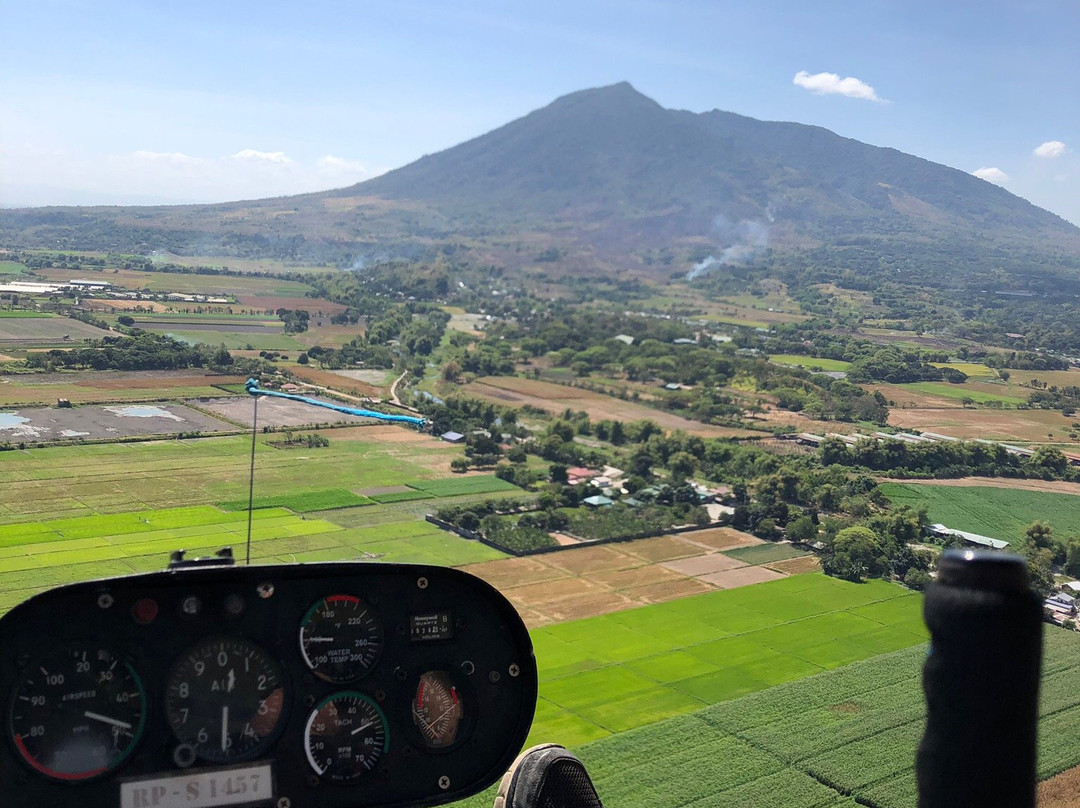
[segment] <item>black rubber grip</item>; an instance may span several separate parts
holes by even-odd
[[[1042,649],[1042,602],[1029,588],[1025,561],[1017,556],[973,551],[947,552],[940,561],[938,580],[927,589],[923,613],[932,638],[923,672],[928,711],[926,731],[915,758],[920,808],[1032,808],[1035,804],[1038,694]]]

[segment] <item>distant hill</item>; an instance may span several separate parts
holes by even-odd
[[[422,258],[450,245],[462,246],[477,258],[513,268],[536,263],[538,255],[568,271],[636,270],[665,277],[697,266],[703,271],[715,264],[757,262],[835,273],[879,270],[883,265],[915,282],[994,281],[1004,286],[1028,286],[1034,278],[1080,280],[1080,229],[999,187],[965,173],[893,150],[866,145],[814,126],[760,121],[720,110],[699,114],[665,109],[625,83],[573,93],[485,135],[349,188],[300,196],[213,205],[154,207],[43,208],[0,212],[0,241],[27,246],[64,244],[70,248],[278,257],[349,263],[384,258]]]

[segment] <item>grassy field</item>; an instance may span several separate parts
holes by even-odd
[[[928,395],[957,400],[968,398],[979,404],[995,401],[1010,405],[1021,403],[1027,401],[1027,395],[1019,392],[1015,393],[1011,392],[1003,385],[997,390],[998,386],[978,385],[969,383],[959,384],[953,384],[945,382],[917,382],[903,385],[903,389],[916,391]]]
[[[56,316],[43,312],[34,311],[28,310],[14,309],[12,310],[0,310],[0,318],[7,319],[45,319]]]
[[[929,363],[936,367],[943,368],[950,368],[961,372],[971,378],[997,378],[997,372],[981,363],[959,362],[950,362],[948,363]]]
[[[241,277],[170,273],[145,272],[134,270],[117,269],[95,274],[91,276],[113,284],[119,288],[155,292],[173,292],[185,294],[199,294],[211,296],[243,295],[288,296],[303,297],[310,287],[303,283],[266,277],[252,276]],[[57,268],[35,270],[37,274],[52,282],[61,282],[88,276],[86,270],[77,271]]]
[[[770,361],[777,364],[804,367],[811,369],[819,369],[823,371],[846,371],[850,369],[852,363],[841,360],[793,355],[778,354],[770,356]]]
[[[728,556],[752,565],[763,564],[804,556],[811,555],[808,551],[799,549],[789,544],[778,544],[767,543],[725,551],[724,555]]]
[[[714,592],[647,607],[535,629],[532,634],[541,675],[541,692],[532,741],[557,740],[568,745],[576,745],[865,658],[924,642],[920,596],[897,586],[878,581],[857,585],[815,574],[795,576],[754,586]]]
[[[18,275],[22,274],[27,270],[26,266],[19,262],[7,260],[0,260],[0,275]]]
[[[0,524],[50,516],[79,516],[247,500],[250,450],[250,437],[244,436],[188,440],[72,446],[5,452],[0,458]],[[506,484],[492,477],[449,477],[449,461],[462,450],[433,438],[395,442],[396,432],[383,439],[374,431],[353,434],[351,439],[337,439],[330,433],[331,446],[307,451],[277,449],[268,442],[278,436],[260,434],[256,449],[255,496],[263,498],[330,489],[357,490],[410,483],[415,488],[434,480],[446,480],[427,492],[432,496],[451,496],[457,491],[502,490]]]
[[[880,488],[895,504],[926,508],[932,522],[940,522],[951,528],[972,532],[1016,543],[1022,536],[1025,527],[1036,520],[1048,521],[1058,536],[1073,535],[1080,531],[1080,498],[1067,494],[1019,490],[1004,488],[913,485],[898,483],[883,483]]]

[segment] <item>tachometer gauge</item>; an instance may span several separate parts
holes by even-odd
[[[351,783],[373,769],[388,747],[389,739],[384,715],[374,701],[364,694],[352,690],[332,695],[317,705],[307,722],[304,735],[305,749],[309,763],[316,773],[336,783]]]
[[[197,757],[214,762],[226,762],[259,755],[272,744],[282,724],[285,700],[284,682],[280,666],[268,652],[251,642],[234,638],[210,638],[197,644],[184,653],[173,666],[166,684],[166,712],[168,721],[179,742],[190,745]]]
[[[141,738],[146,718],[146,700],[143,685],[134,669],[107,650],[96,646],[80,646],[51,654],[28,665],[15,686],[9,712],[9,735],[22,759],[37,771],[49,778],[64,781],[88,780],[116,769],[130,756]]]
[[[455,744],[459,738],[465,714],[465,709],[461,693],[448,672],[444,671],[430,671],[421,675],[412,704],[412,716],[414,724],[419,731],[424,745],[431,750],[445,749]]]
[[[383,647],[382,625],[369,605],[356,596],[338,594],[329,596],[315,603],[307,612],[301,622],[300,631],[301,651],[307,664],[317,676],[328,682],[339,684],[355,681],[368,673],[377,662]]]

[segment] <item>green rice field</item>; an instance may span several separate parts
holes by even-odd
[[[925,709],[921,687],[921,667],[927,651],[920,644],[720,703],[578,746],[575,751],[586,764],[606,805],[635,808],[783,806],[789,808],[868,805],[877,808],[915,808],[917,800],[913,758],[924,728]],[[1041,692],[1038,776],[1043,780],[1080,763],[1080,747],[1075,741],[1080,719],[1080,698],[1075,671],[1080,662],[1080,638],[1074,633],[1047,627]],[[494,795],[490,791],[466,801],[467,808],[486,808]],[[543,740],[560,741],[559,734],[550,734]],[[767,589],[771,584],[761,584],[749,591]]]
[[[863,659],[924,642],[926,635],[921,616],[921,595],[881,581],[854,584],[817,574],[795,576],[753,586],[714,592],[655,605],[532,630],[541,681],[540,696],[532,741],[556,740],[567,745],[577,745]]]
[[[920,485],[897,483],[882,483],[881,490],[895,504],[927,509],[931,522],[939,522],[951,528],[975,533],[1011,542],[1015,544],[1023,537],[1024,529],[1036,520],[1049,522],[1058,536],[1074,535],[1080,531],[1080,497],[1062,493],[1040,492],[1006,488]]]
[[[775,544],[767,543],[725,551],[723,554],[751,565],[757,565],[810,555],[807,550],[796,548],[789,544]]]
[[[225,512],[209,506],[188,507],[37,521],[0,526],[0,610],[7,609],[38,591],[65,583],[165,568],[170,551],[184,548],[192,555],[207,555],[230,544],[237,555],[243,557],[247,530],[247,512]],[[370,527],[348,528],[320,518],[305,517],[279,507],[253,511],[252,561],[264,563],[358,560],[424,563],[452,566],[501,558],[503,553],[445,532],[409,514],[398,515],[397,520]]]

